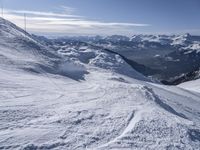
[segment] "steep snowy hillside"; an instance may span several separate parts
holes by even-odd
[[[69,77],[71,77],[78,80],[83,79],[83,75],[88,72],[79,64],[72,62],[67,58],[61,58],[53,48],[47,47],[48,43],[44,42],[39,43],[41,42],[40,38],[31,35],[18,27],[12,23],[6,20],[0,18],[0,58],[1,65],[0,67],[12,69],[20,69],[34,73],[39,73],[43,74],[50,73],[63,75]],[[66,70],[66,66],[67,64],[70,69]]]
[[[32,39],[31,35],[30,35],[21,29],[10,22],[6,20],[2,19],[0,19],[0,40],[1,48],[0,46],[1,51],[0,52],[1,60],[1,64],[5,64],[10,63],[16,66],[16,68],[18,67],[26,69],[33,69],[35,68],[30,68],[28,67],[33,67],[35,65],[41,65],[51,66],[51,60],[56,58],[56,57],[53,53],[49,51],[43,46],[39,43]]]
[[[170,149],[181,149],[185,150],[192,149],[198,150],[200,146],[200,94],[195,92],[188,91],[178,87],[172,86],[171,87],[158,84],[152,82],[136,71],[131,67],[117,54],[83,45],[61,45],[54,45],[58,51],[57,53],[53,50],[33,40],[31,36],[25,36],[23,31],[10,23],[1,23],[1,27],[4,26],[1,30],[0,53],[1,58],[0,71],[0,149],[7,149],[32,150],[39,149],[44,150],[48,149],[63,150],[79,150],[88,149],[95,150],[128,149],[126,150],[139,149],[161,150]],[[39,67],[39,72],[23,68],[34,68],[36,71]],[[61,69],[64,73],[55,73],[60,71]],[[82,74],[79,72],[86,72]]]

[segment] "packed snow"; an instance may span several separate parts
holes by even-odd
[[[151,81],[133,69],[119,56],[105,51],[92,49],[89,47],[70,47],[60,48],[57,52],[49,48],[42,45],[30,36],[27,37],[23,31],[5,20],[1,21],[0,42],[0,57],[1,57],[0,70],[0,149],[17,149],[32,150],[36,149],[75,150],[89,149],[94,150],[125,149],[161,149],[199,149],[200,145],[200,94],[174,86],[165,86]],[[8,36],[9,31],[16,30],[12,37]],[[2,30],[1,26],[6,26],[7,30]],[[21,40],[14,41],[21,38],[25,40]]]

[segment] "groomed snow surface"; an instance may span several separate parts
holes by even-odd
[[[134,70],[117,55],[111,54],[98,50],[92,50],[87,47],[80,51],[67,48],[64,52],[58,54],[41,45],[29,37],[23,36],[27,42],[14,41],[20,37],[18,32],[13,33],[13,36],[9,38],[5,33],[1,31],[0,50],[1,63],[0,64],[0,149],[11,149],[34,150],[38,149],[73,150],[108,150],[113,149],[117,150],[148,149],[153,150],[157,149],[162,150],[168,149],[174,150],[178,149],[185,150],[200,150],[200,93],[172,86],[166,86],[152,82]],[[32,41],[32,45],[38,45],[38,47],[32,47],[31,52],[27,52],[31,47],[28,41]],[[10,25],[6,27],[11,28],[7,32],[15,30],[20,30]],[[8,39],[12,44],[7,44]],[[1,22],[1,26],[6,24]]]

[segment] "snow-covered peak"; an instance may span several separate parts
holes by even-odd
[[[196,53],[200,53],[200,42],[198,43],[194,43],[189,45],[185,47],[182,48],[185,50],[187,50],[187,54],[190,53],[191,53],[195,51]]]
[[[152,42],[159,43],[163,45],[168,44],[170,44],[172,40],[172,36],[162,35],[133,35],[130,40],[130,41],[137,42],[145,42],[143,41],[148,42]]]
[[[189,42],[191,35],[187,33],[187,34],[180,35],[176,36],[172,39],[174,41],[170,44],[173,45],[180,45],[184,46],[188,43],[186,42]]]
[[[142,37],[139,35],[133,35],[130,39],[130,41],[137,42],[141,42],[142,41]]]
[[[113,36],[108,36],[104,38],[106,40],[115,42],[122,41],[129,41],[130,40],[129,37],[120,35],[111,35]]]

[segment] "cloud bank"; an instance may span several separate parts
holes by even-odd
[[[86,19],[85,17],[73,14],[75,10],[75,9],[64,6],[61,6],[62,10],[63,13],[47,12],[34,11],[20,10],[10,10],[8,9],[4,10],[4,18],[9,20],[13,22],[19,26],[23,28],[24,26],[24,14],[26,14],[27,24],[27,29],[29,32],[45,34],[52,35],[93,35],[98,34],[102,35],[117,34],[127,34],[131,33],[138,28],[142,28],[150,26],[149,24],[133,23],[111,22],[105,22],[96,20]]]

